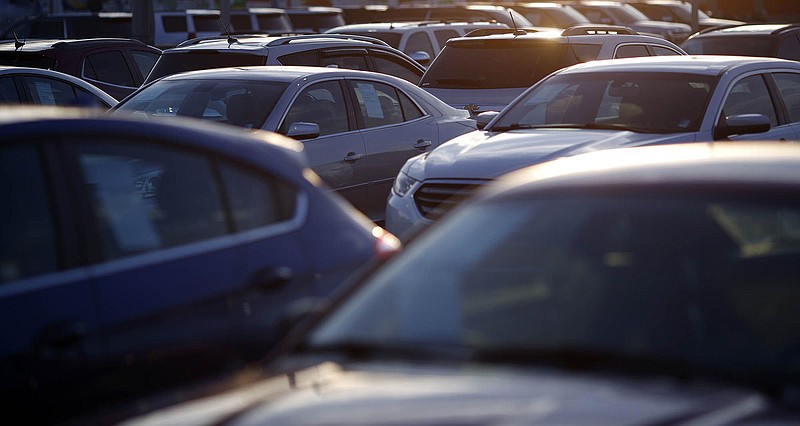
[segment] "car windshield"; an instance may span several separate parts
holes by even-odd
[[[577,45],[560,43],[549,40],[538,41],[522,40],[471,40],[446,45],[427,70],[420,82],[420,86],[426,88],[456,88],[479,89],[514,88],[526,88],[558,69],[581,62],[595,59],[598,52],[589,45]],[[509,65],[499,72],[496,65],[500,63]]]
[[[222,53],[215,51],[192,51],[189,52],[164,53],[160,57],[146,79],[145,84],[166,76],[189,71],[218,68],[263,65],[266,63],[266,55],[259,55],[240,53],[234,53],[230,52]]]
[[[558,361],[558,354],[572,358],[658,360],[658,365],[678,365],[698,374],[738,374],[758,380],[797,378],[800,371],[800,311],[795,307],[800,294],[800,206],[736,194],[735,198],[708,196],[698,193],[657,198],[648,191],[628,191],[602,197],[570,193],[482,204],[457,211],[437,228],[432,229],[370,279],[311,334],[303,348],[308,351],[355,350],[362,356],[384,352],[411,358],[418,348],[424,356],[461,357],[467,354],[477,360],[527,362]]]
[[[149,117],[156,116],[183,116],[224,123],[248,129],[256,129],[261,127],[289,83],[245,81],[241,80],[180,80],[178,81],[159,81],[141,90],[130,97],[115,110]]]
[[[776,42],[777,38],[750,36],[744,37],[734,37],[722,36],[720,37],[698,37],[687,40],[683,43],[682,48],[688,53],[694,55],[701,55],[705,54],[716,55],[764,56],[776,51]]]
[[[640,132],[673,133],[697,131],[699,127],[715,83],[714,77],[676,73],[650,72],[646,73],[630,72],[596,73],[569,74],[554,76],[526,93],[505,110],[490,130],[499,131],[521,128],[562,127],[622,129]]]

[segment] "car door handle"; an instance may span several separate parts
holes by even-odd
[[[432,142],[428,140],[425,140],[419,139],[414,146],[416,148],[423,151],[427,149],[428,147],[432,145]]]
[[[287,266],[274,266],[258,270],[251,276],[250,283],[250,287],[263,291],[270,291],[278,288],[290,281],[295,277],[291,268]]]
[[[349,152],[345,158],[344,156],[344,161],[350,162],[354,162],[359,160],[360,159],[364,156],[364,154],[352,152]]]

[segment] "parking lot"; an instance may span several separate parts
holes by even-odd
[[[149,2],[154,26],[144,42],[133,37],[137,16],[115,2],[44,2],[36,7],[0,1],[0,10],[19,12],[0,42],[0,151],[5,209],[0,236],[0,396],[9,415],[36,424],[110,425],[263,424],[723,424],[727,425],[800,424],[800,314],[800,198],[800,11],[777,0],[733,13],[726,2],[650,0],[616,2],[585,0],[511,4],[290,5],[234,2],[223,10]]]

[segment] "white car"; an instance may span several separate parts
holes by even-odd
[[[107,109],[117,104],[117,100],[99,88],[79,78],[61,72],[44,69],[26,67],[6,66],[0,66],[0,105],[31,104],[53,106],[74,106],[95,107]]]

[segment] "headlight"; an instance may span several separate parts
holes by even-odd
[[[410,177],[403,172],[399,172],[394,182],[393,186],[393,190],[398,196],[402,197],[410,190],[412,186],[418,182],[418,181]]]

